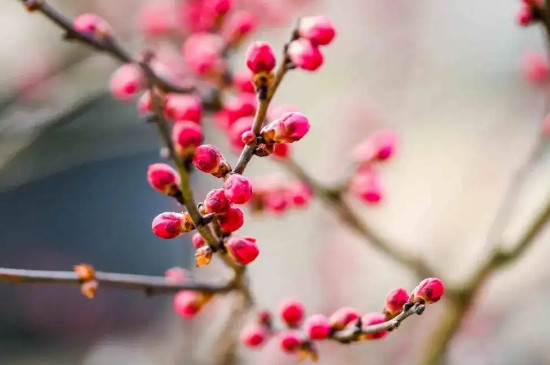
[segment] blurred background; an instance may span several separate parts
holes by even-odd
[[[293,157],[318,179],[335,184],[345,173],[351,148],[375,130],[390,128],[398,133],[400,141],[398,156],[383,168],[384,201],[376,207],[353,203],[369,223],[399,246],[430,261],[448,282],[460,282],[492,248],[484,243],[490,222],[515,170],[529,154],[546,111],[547,84],[530,82],[521,66],[525,54],[545,51],[545,41],[540,27],[519,28],[513,19],[520,1],[354,0],[339,1],[310,0],[275,24],[266,25],[249,40],[267,40],[278,50],[288,38],[294,17],[326,13],[339,30],[335,43],[324,49],[325,63],[317,73],[291,72],[273,102],[294,105],[312,120],[311,133],[293,150]],[[97,270],[158,275],[173,266],[194,267],[190,243],[183,241],[161,241],[150,232],[150,220],[160,212],[177,209],[176,204],[151,190],[145,178],[146,165],[159,161],[159,140],[154,128],[139,117],[134,103],[114,102],[108,92],[108,79],[118,63],[77,43],[61,42],[61,31],[40,15],[27,13],[18,0],[0,3],[0,68],[0,267],[69,270],[77,263],[90,262]],[[171,298],[101,288],[95,300],[86,300],[75,287],[0,284],[0,364],[203,364],[215,344],[209,342],[227,311],[227,298],[218,298],[190,323],[179,318],[171,311]],[[385,293],[396,287],[412,288],[417,284],[408,271],[362,241],[316,200],[305,210],[293,210],[283,215],[247,216],[242,232],[258,238],[262,255],[250,266],[251,283],[260,308],[275,309],[278,302],[288,296],[303,300],[309,313],[329,313],[346,304],[367,312],[381,310]],[[451,345],[450,364],[550,364],[550,311],[549,237],[545,233],[523,259],[491,279]],[[329,343],[320,345],[321,364],[414,364],[424,350],[430,331],[440,319],[443,304],[431,306],[421,318],[412,318],[384,341],[345,346]],[[86,12],[99,13],[113,26],[120,41],[136,53],[155,44],[138,32],[141,0],[93,0],[82,2],[60,0],[49,2],[70,17]],[[546,152],[528,176],[510,223],[503,234],[503,244],[516,238],[548,195],[550,176]],[[240,348],[242,364],[279,364],[294,363],[271,342],[260,352]],[[273,161],[255,159],[247,173],[255,177],[286,173]],[[197,198],[218,185],[216,180],[204,175],[193,177]],[[205,119],[207,140],[229,151],[224,136]],[[195,274],[202,279],[229,275],[218,262]],[[244,68],[244,47],[231,58],[235,70]]]

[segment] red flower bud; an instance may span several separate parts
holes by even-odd
[[[317,46],[311,43],[311,41],[302,38],[291,42],[288,48],[288,55],[293,64],[294,64],[300,68],[309,71],[315,71],[322,65],[323,61],[323,56]]]
[[[281,317],[285,323],[291,327],[297,326],[303,319],[305,314],[305,310],[303,304],[297,300],[289,298],[280,303],[278,309]]]
[[[289,112],[283,114],[280,118],[272,122],[263,128],[261,132],[262,137],[266,140],[267,143],[290,143],[298,141],[304,137],[310,129],[310,125],[308,119],[302,113],[296,112]]]
[[[398,288],[393,290],[388,293],[385,299],[385,306],[383,312],[386,316],[386,321],[394,317],[402,311],[403,307],[409,300],[409,296],[406,290],[402,288]]]
[[[226,113],[226,117],[227,119],[226,123],[228,128],[230,127],[243,117],[249,117],[254,116],[256,110],[256,106],[257,102],[254,94],[248,93],[240,93],[237,97],[232,99],[224,105],[224,109]]]
[[[242,211],[238,208],[234,206],[230,206],[223,214],[219,214],[217,218],[218,218],[218,222],[222,230],[226,232],[232,232],[237,230],[243,225],[244,221],[243,215]]]
[[[336,34],[335,28],[329,19],[325,16],[313,16],[309,17],[301,18],[298,30],[299,35],[303,38],[309,39],[313,44],[320,45],[327,45],[332,41]]]
[[[313,197],[313,193],[310,187],[301,181],[297,181],[292,184],[289,189],[288,194],[294,206],[301,207],[306,206]]]
[[[252,82],[252,75],[249,70],[245,69],[235,74],[232,81],[234,87],[239,91],[245,93],[255,93],[255,88]]]
[[[304,330],[311,340],[322,340],[328,337],[331,330],[331,327],[327,318],[323,315],[319,314],[320,315],[314,315],[307,318],[303,326]]]
[[[256,136],[254,132],[250,130],[248,130],[243,133],[241,137],[242,142],[247,145],[251,145],[256,142],[257,137]]]
[[[166,102],[164,108],[164,112],[167,119],[191,121],[200,124],[202,109],[200,100],[195,95],[181,94],[168,94],[166,97]]]
[[[427,278],[422,281],[412,292],[411,297],[411,302],[418,302],[422,301],[429,304],[437,302],[441,297],[444,293],[445,290],[443,282],[437,278]]]
[[[156,190],[164,194],[168,195],[172,195],[176,194],[179,190],[180,181],[180,177],[176,170],[170,166],[164,163],[157,163],[149,165],[147,172],[147,179],[150,185]]]
[[[256,239],[249,237],[232,237],[226,242],[225,246],[227,250],[229,255],[237,262],[243,265],[246,265],[255,260],[259,253],[259,250],[256,243]]]
[[[279,343],[282,350],[288,353],[292,353],[297,351],[303,344],[304,340],[302,333],[296,330],[287,330],[279,333],[278,338]]]
[[[276,60],[275,56],[271,47],[268,43],[264,42],[254,42],[248,49],[246,55],[246,63],[248,68],[255,74],[263,72],[270,73],[276,65]]]
[[[231,168],[228,164],[218,148],[212,145],[201,145],[196,149],[193,161],[194,165],[200,170],[206,173],[210,173],[216,177],[222,177],[226,175],[231,169]]]
[[[376,312],[374,313],[369,313],[362,316],[362,322],[363,328],[372,325],[383,323],[386,321],[384,314]],[[365,334],[362,334],[360,338],[369,340],[376,339],[380,339],[386,336],[390,332],[386,331],[381,331],[373,333]]]
[[[230,207],[231,203],[224,193],[224,189],[214,189],[208,193],[203,204],[207,213],[211,213],[222,214],[226,212]]]
[[[254,117],[242,117],[232,125],[229,130],[229,141],[232,148],[236,151],[240,151],[245,145],[242,139],[242,135],[247,132],[251,131],[254,120]]]
[[[263,326],[256,324],[249,326],[244,328],[241,333],[240,338],[241,342],[246,346],[252,348],[256,348],[260,347],[264,345],[269,336],[269,331]]]
[[[224,23],[222,28],[221,33],[226,41],[231,44],[239,43],[245,37],[256,29],[257,21],[256,16],[248,11],[241,10],[232,13]]]
[[[204,239],[200,233],[195,233],[192,237],[192,243],[195,248],[198,249],[206,245],[206,243]]]
[[[108,23],[104,19],[97,15],[87,13],[89,14],[83,14],[74,19],[73,24],[74,28],[79,32],[83,33],[90,36],[99,37],[103,37],[111,33],[111,29]]]
[[[187,319],[193,318],[208,302],[211,298],[212,295],[200,292],[184,290],[177,293],[174,297],[173,305],[174,307],[174,311],[181,317]]]
[[[523,6],[517,11],[516,16],[516,20],[518,24],[522,26],[526,26],[530,24],[534,21],[534,16],[532,8],[528,5],[527,6]]]
[[[232,203],[237,204],[244,204],[249,200],[252,195],[252,187],[249,179],[239,174],[232,174],[224,183],[224,189],[225,195]]]
[[[272,155],[273,157],[279,160],[284,160],[290,157],[292,146],[288,143],[278,143],[274,145],[274,147]]]
[[[206,0],[203,4],[203,9],[207,14],[211,13],[218,17],[226,15],[233,7],[232,0]]]
[[[143,84],[143,73],[141,69],[137,64],[125,64],[116,69],[111,76],[110,81],[110,91],[114,98],[120,100],[128,100],[135,96],[140,90]]]
[[[171,212],[166,212],[160,214],[153,219],[152,225],[152,229],[155,235],[161,238],[167,239],[171,239],[177,237],[183,233],[188,232],[194,228],[194,227],[188,216],[183,214]]]
[[[367,163],[376,160],[383,161],[389,159],[395,153],[397,146],[397,137],[392,131],[381,131],[372,135],[366,140],[358,145],[353,151],[353,155],[356,160],[361,163]]]
[[[525,78],[530,82],[538,85],[546,83],[548,81],[550,74],[550,67],[546,55],[542,53],[536,52],[530,52],[523,55],[520,66]]]
[[[172,131],[172,138],[175,145],[176,151],[180,156],[186,158],[194,154],[197,147],[202,143],[203,139],[203,135],[201,127],[195,123],[190,121],[179,121],[174,124]]]
[[[330,325],[337,331],[344,329],[348,324],[357,320],[361,315],[359,311],[354,308],[348,307],[342,307],[336,311],[330,316],[329,321]]]
[[[350,185],[350,190],[356,194],[360,199],[369,204],[376,204],[380,202],[383,196],[383,189],[381,181],[378,174],[375,170],[369,167],[359,171],[352,179]]]

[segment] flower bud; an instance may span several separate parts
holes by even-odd
[[[518,24],[522,26],[526,26],[530,24],[534,21],[534,18],[533,9],[528,5],[524,6],[523,6],[517,11],[516,16],[516,20]]]
[[[256,324],[243,328],[240,337],[241,343],[248,347],[252,348],[256,348],[260,347],[264,345],[269,336],[269,331],[263,326]]]
[[[217,147],[212,145],[202,145],[196,148],[194,157],[193,162],[196,168],[206,173],[209,173],[216,177],[222,177],[226,175],[231,169],[231,168]]]
[[[313,193],[310,187],[306,184],[300,181],[296,181],[290,186],[288,190],[288,194],[294,206],[298,207],[302,207],[308,204],[313,197]]]
[[[298,141],[304,137],[310,129],[310,125],[308,119],[302,113],[296,112],[289,112],[283,114],[280,118],[270,123],[262,129],[261,134],[267,143],[290,143]]]
[[[89,14],[83,14],[74,19],[73,24],[74,28],[79,32],[83,33],[90,36],[99,37],[103,37],[111,33],[111,28],[107,22],[104,19],[97,15],[88,13]]]
[[[385,304],[383,312],[386,317],[386,321],[394,317],[398,314],[403,310],[403,306],[409,301],[409,296],[406,290],[402,288],[398,288],[393,290],[388,293],[385,299]]]
[[[214,14],[215,17],[220,17],[225,15],[232,9],[233,5],[233,0],[206,0],[203,4],[203,11]]]
[[[183,268],[179,267],[174,267],[167,270],[166,269],[165,276],[165,280],[170,283],[176,284],[180,284],[184,282],[187,277],[187,272],[188,271]]]
[[[236,73],[233,77],[232,83],[235,88],[238,91],[245,93],[255,93],[255,88],[252,82],[252,75],[249,70],[245,69],[240,72]]]
[[[236,11],[229,15],[228,19],[224,23],[222,28],[221,33],[226,41],[230,44],[237,44],[242,41],[245,37],[255,30],[257,24],[257,20],[255,15],[249,12],[244,10],[239,10],[241,11]]]
[[[546,83],[548,81],[550,74],[550,67],[547,58],[543,53],[535,52],[529,52],[524,54],[521,60],[521,69],[523,73],[525,78],[530,82],[538,85]]]
[[[224,105],[224,109],[226,113],[226,117],[227,119],[226,123],[228,128],[235,124],[239,120],[244,117],[253,117],[256,111],[256,106],[257,102],[254,94],[248,93],[240,93],[237,97],[232,99]]]
[[[276,65],[276,60],[275,56],[271,47],[268,43],[264,42],[256,42],[251,44],[246,53],[246,62],[247,66],[254,74],[263,73],[270,73]]]
[[[187,94],[168,94],[166,97],[166,102],[164,108],[164,112],[167,119],[191,121],[200,124],[202,112],[201,102],[196,96]]]
[[[206,245],[206,243],[204,239],[201,234],[197,232],[192,237],[192,243],[195,248],[198,249]]]
[[[305,310],[303,304],[297,300],[288,298],[279,304],[278,310],[283,321],[290,327],[295,327],[300,324],[303,319],[305,314]]]
[[[286,330],[279,333],[278,337],[278,341],[282,350],[288,353],[293,353],[297,351],[302,345],[305,339],[300,331],[294,330]]]
[[[174,195],[180,191],[180,177],[176,170],[170,166],[164,163],[155,163],[150,165],[149,166],[147,172],[147,180],[152,187],[156,190],[163,194],[170,195],[170,196]]]
[[[255,260],[259,253],[255,238],[247,237],[242,238],[240,237],[232,237],[228,239],[225,245],[229,255],[237,262],[243,265],[246,265]]]
[[[206,32],[193,33],[187,37],[182,48],[182,52],[188,67],[194,74],[202,76],[217,75],[221,74],[225,67],[225,61],[222,54],[227,45],[225,40],[221,36],[217,34]]]
[[[214,189],[208,193],[203,204],[207,213],[211,213],[222,214],[226,212],[230,207],[231,203],[229,199],[225,195],[224,189]]]
[[[306,333],[310,339],[315,340],[322,340],[328,337],[331,331],[331,327],[328,320],[326,316],[320,314],[318,315],[314,315],[307,318],[304,323],[303,328]]]
[[[193,318],[208,302],[211,299],[212,295],[210,294],[194,291],[185,290],[177,293],[174,297],[173,305],[175,313],[181,317],[187,319]]]
[[[239,174],[231,174],[224,183],[224,189],[225,195],[232,203],[237,204],[244,204],[249,200],[252,195],[252,187],[250,182],[248,178]]]
[[[336,34],[335,28],[330,20],[325,16],[312,16],[302,18],[299,25],[298,32],[301,37],[310,40],[313,44],[318,45],[328,45],[332,41]]]
[[[145,91],[140,97],[138,100],[137,104],[137,108],[140,115],[145,115],[153,111],[153,109],[151,95],[150,91]]]
[[[230,127],[229,132],[229,141],[232,148],[236,151],[240,151],[245,145],[242,139],[242,135],[246,132],[251,131],[253,125],[254,119],[253,117],[244,117],[239,119]]]
[[[202,143],[203,139],[203,135],[201,127],[195,123],[190,121],[179,121],[174,124],[172,131],[172,138],[177,152],[180,157],[184,158],[188,158],[193,155],[197,147]]]
[[[115,70],[111,76],[109,85],[111,93],[115,99],[122,100],[128,100],[135,96],[140,90],[143,85],[143,73],[140,67],[135,64],[128,63],[121,66]]]
[[[223,231],[228,232],[232,232],[237,230],[244,224],[244,219],[242,211],[238,208],[234,206],[230,206],[224,213],[217,216],[219,225]]]
[[[171,212],[166,212],[160,214],[153,219],[152,225],[152,229],[155,235],[161,238],[166,239],[171,239],[177,237],[183,233],[188,232],[194,228],[194,226],[188,214],[189,213],[183,214]]]
[[[383,323],[386,321],[384,314],[376,312],[372,313],[369,313],[362,316],[362,322],[363,328],[372,325]],[[386,331],[379,331],[379,332],[364,334],[361,335],[361,339],[371,340],[374,339],[380,339],[386,336],[390,332]]]
[[[381,131],[374,134],[356,147],[353,152],[354,159],[360,163],[367,163],[376,160],[383,161],[388,159],[394,155],[397,147],[397,137],[392,131]]]
[[[203,245],[203,246],[197,249],[195,253],[195,262],[197,267],[201,267],[206,266],[211,262],[213,251],[211,247],[207,245]]]
[[[247,145],[252,145],[256,142],[257,138],[255,133],[253,131],[249,130],[247,131],[246,131],[241,135],[241,139],[244,144]]]
[[[174,3],[163,1],[154,1],[152,2],[148,2],[143,4],[140,9],[138,19],[138,24],[139,30],[147,35],[154,37],[162,35],[176,28],[176,18],[173,16],[175,9]]]
[[[287,53],[292,63],[302,69],[309,71],[315,71],[322,65],[323,61],[323,56],[318,47],[311,43],[311,41],[301,38],[303,39],[294,40],[289,44]]]
[[[352,179],[350,185],[350,190],[357,195],[360,199],[369,204],[376,204],[380,202],[383,196],[383,188],[382,183],[377,172],[369,166],[368,168],[360,170]]]
[[[427,278],[422,281],[411,293],[411,302],[422,302],[430,304],[438,301],[444,293],[445,290],[443,282],[437,278]]]
[[[256,322],[261,325],[265,327],[269,328],[272,326],[272,322],[271,313],[267,310],[260,310],[256,315]]]
[[[285,160],[290,156],[292,148],[290,144],[288,143],[278,143],[274,145],[273,153],[270,155],[279,160]]]
[[[342,330],[349,324],[357,320],[361,315],[359,311],[354,308],[348,307],[342,307],[333,313],[329,318],[329,322],[332,328],[337,331]]]

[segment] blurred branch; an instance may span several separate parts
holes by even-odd
[[[411,254],[400,249],[378,233],[358,216],[344,199],[341,191],[328,188],[315,180],[298,164],[289,158],[283,165],[298,178],[308,185],[313,191],[314,195],[320,197],[332,210],[336,212],[343,222],[375,247],[386,254],[393,259],[413,271],[420,279],[424,278],[437,276],[432,268],[429,267],[424,261],[417,257],[412,256]]]
[[[195,87],[181,87],[172,83],[158,75],[155,72],[147,63],[141,62],[135,59],[113,38],[109,35],[102,37],[98,37],[81,33],[75,29],[72,22],[63,15],[48,4],[43,0],[19,0],[31,11],[39,11],[54,23],[62,29],[66,31],[65,40],[75,40],[92,47],[99,51],[105,52],[122,63],[135,63],[140,65],[149,79],[151,79],[155,86],[164,91],[178,93],[188,93],[193,91]]]
[[[234,289],[234,284],[232,281],[225,284],[210,284],[192,283],[174,284],[167,281],[165,277],[126,274],[102,272],[95,272],[95,279],[101,286],[112,287],[122,289],[143,291],[146,295],[172,294],[181,290],[188,290],[199,291],[209,293],[225,293]],[[52,271],[32,270],[5,268],[0,268],[0,281],[9,282],[15,284],[37,283],[48,284],[58,284],[81,285],[83,282],[75,271]]]

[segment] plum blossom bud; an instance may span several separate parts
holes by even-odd
[[[337,331],[344,329],[348,324],[357,320],[361,315],[359,311],[354,308],[348,307],[342,307],[333,313],[329,318],[329,322],[332,328]]]
[[[203,205],[205,209],[206,213],[212,213],[221,214],[226,212],[230,208],[231,202],[225,195],[224,189],[214,189],[208,193],[204,201]]]
[[[255,15],[245,10],[241,10],[231,13],[224,23],[222,28],[221,33],[226,41],[230,44],[237,44],[241,42],[245,37],[255,30],[257,24],[257,20]]]
[[[172,139],[174,143],[177,153],[182,157],[187,158],[193,155],[197,147],[202,143],[203,139],[203,135],[202,130],[200,126],[194,122],[190,121],[179,121],[174,124],[172,131]]]
[[[182,48],[182,52],[189,68],[194,74],[202,76],[214,75],[218,75],[225,69],[225,61],[222,54],[226,46],[225,40],[217,34],[205,32],[201,32],[199,33],[194,33],[188,36]]]
[[[319,49],[316,45],[312,44],[311,41],[302,38],[291,42],[288,47],[288,55],[293,64],[294,64],[300,68],[309,71],[315,71],[322,65],[323,61],[323,56]]]
[[[406,290],[402,288],[398,288],[393,290],[388,293],[385,299],[385,304],[383,312],[386,317],[386,321],[394,317],[398,314],[403,310],[403,306],[409,301],[409,296]]]
[[[249,179],[239,174],[231,174],[224,183],[224,189],[225,195],[232,203],[237,204],[244,204],[249,200],[252,195],[252,187]]]
[[[211,261],[213,253],[213,251],[211,247],[207,245],[204,245],[196,250],[195,254],[195,258],[196,266],[199,267],[207,266]]]
[[[237,262],[243,265],[246,265],[255,260],[259,253],[259,250],[255,238],[247,237],[242,238],[240,237],[232,237],[226,242],[225,246],[227,250],[229,255]]]
[[[180,284],[184,282],[186,280],[188,273],[184,268],[178,267],[172,267],[174,268],[167,269],[165,272],[165,280],[168,282],[176,284]]]
[[[269,336],[269,331],[262,325],[255,324],[244,328],[241,333],[240,338],[242,344],[250,348],[258,348],[264,345]]]
[[[143,4],[139,12],[138,22],[138,26],[141,32],[153,37],[162,35],[176,28],[176,17],[174,16],[175,8],[174,3],[167,1],[153,1],[151,2],[147,2]]]
[[[184,214],[177,213],[171,212],[166,212],[160,214],[153,219],[152,225],[152,229],[155,235],[161,238],[166,239],[171,239],[177,237],[183,233],[191,231],[194,227],[194,226],[188,213]]]
[[[381,200],[383,196],[383,189],[381,181],[377,172],[371,167],[367,166],[367,168],[361,169],[352,179],[350,186],[350,190],[358,196],[362,200],[368,204],[378,204]]]
[[[276,64],[276,59],[273,51],[270,45],[266,42],[256,42],[251,44],[246,53],[246,63],[248,68],[255,74],[262,73],[262,72],[269,73],[272,71]]]
[[[313,197],[313,193],[310,187],[306,184],[300,181],[296,181],[290,186],[288,190],[288,194],[294,206],[301,207],[306,206]]]
[[[244,223],[244,219],[242,211],[238,208],[234,206],[230,206],[223,214],[218,215],[218,222],[222,230],[226,232],[233,232],[239,229]]]
[[[310,339],[315,340],[322,340],[328,337],[331,331],[331,327],[328,320],[326,316],[320,314],[318,315],[314,315],[307,318],[304,323],[303,328],[306,333]]]
[[[293,353],[297,351],[302,345],[305,339],[300,331],[294,330],[286,330],[279,333],[278,337],[278,341],[282,350],[288,353]]]
[[[83,14],[74,19],[73,24],[74,28],[79,32],[83,33],[90,36],[99,37],[103,37],[109,35],[111,32],[111,28],[107,22],[102,18],[96,14],[86,13],[88,14]]]
[[[360,163],[367,163],[376,160],[383,161],[388,159],[394,155],[397,148],[397,136],[391,131],[381,131],[372,135],[354,149],[353,154],[355,160]]]
[[[521,69],[523,73],[525,78],[530,82],[534,84],[542,84],[547,82],[549,78],[550,74],[550,67],[548,61],[546,57],[543,53],[539,52],[529,52],[524,54],[521,60]]]
[[[121,66],[112,73],[110,80],[110,91],[114,98],[120,100],[128,100],[135,96],[140,90],[143,84],[143,73],[140,67],[135,64],[128,63]]]
[[[300,324],[304,317],[305,313],[305,309],[302,303],[295,299],[287,298],[278,305],[278,310],[283,321],[290,327],[294,327]]]
[[[164,108],[164,112],[167,119],[178,120],[185,120],[194,122],[200,124],[202,109],[200,100],[196,96],[187,94],[168,94],[166,98],[166,103]]]
[[[180,191],[179,184],[180,186],[180,177],[176,170],[170,166],[164,163],[155,163],[150,165],[149,166],[147,172],[147,180],[152,187],[156,190],[163,194],[170,195],[172,196],[176,194]]]
[[[241,139],[244,144],[247,145],[252,145],[256,142],[257,138],[255,133],[253,131],[249,130],[247,131],[246,131],[241,135]]]
[[[437,278],[427,278],[422,281],[411,293],[411,302],[422,302],[430,304],[438,301],[444,293],[445,290],[443,282]]]
[[[291,152],[292,148],[290,144],[286,143],[276,143],[278,144],[274,144],[273,152],[271,156],[279,160],[284,160],[290,157]]]
[[[195,248],[198,249],[206,245],[206,243],[204,239],[201,234],[197,232],[192,237],[192,243]]]
[[[235,123],[242,117],[250,117],[255,115],[256,109],[256,99],[253,93],[241,93],[235,98],[231,100],[225,104],[224,109],[226,113],[227,121],[227,127],[231,127]]]
[[[208,302],[212,296],[211,294],[194,291],[185,290],[177,293],[174,297],[173,305],[175,313],[181,317],[187,319],[193,318]]]
[[[246,132],[251,131],[253,125],[254,119],[253,117],[242,117],[230,127],[229,132],[229,141],[232,148],[236,151],[240,151],[245,145],[242,139],[242,135]]]
[[[261,134],[267,143],[290,143],[298,141],[304,137],[310,129],[310,125],[308,119],[302,113],[296,112],[289,112],[283,114],[280,118],[270,123],[262,129]]]
[[[522,26],[526,26],[530,24],[534,21],[534,14],[532,9],[528,4],[527,6],[523,6],[517,11],[516,16],[516,20],[518,24]]]
[[[148,113],[153,111],[153,109],[151,95],[150,91],[147,91],[142,94],[138,100],[137,105],[138,112],[142,115],[144,115]]]
[[[235,88],[239,91],[245,93],[255,93],[255,88],[252,82],[252,75],[250,71],[246,69],[236,73],[233,77],[232,83]]]
[[[216,17],[220,17],[226,15],[232,8],[233,4],[233,0],[206,0],[203,4],[203,11],[207,13],[212,13]]]
[[[384,314],[376,312],[372,313],[369,313],[362,316],[362,322],[363,328],[372,325],[383,323],[386,321]],[[361,339],[371,340],[374,339],[380,339],[386,336],[390,332],[386,331],[379,331],[379,332],[364,334],[361,335]]]
[[[218,178],[225,176],[231,169],[231,168],[217,147],[212,145],[202,145],[196,148],[194,157],[193,162],[196,168],[206,173],[209,173]]]
[[[313,44],[318,45],[328,45],[332,41],[336,34],[335,28],[330,20],[325,16],[312,16],[302,18],[299,25],[298,32],[301,37],[310,40]]]

